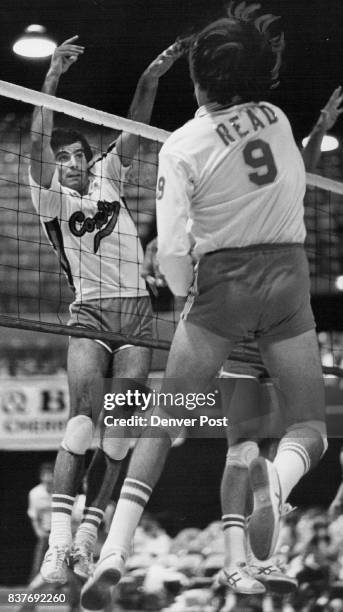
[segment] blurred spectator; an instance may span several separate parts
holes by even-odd
[[[40,468],[39,476],[40,482],[37,486],[30,490],[28,497],[28,508],[27,513],[31,521],[32,527],[35,533],[37,540],[34,552],[33,561],[31,572],[31,580],[38,574],[43,559],[48,546],[48,541],[51,523],[51,500],[53,481],[53,464],[47,463],[43,463]]]

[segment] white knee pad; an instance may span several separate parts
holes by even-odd
[[[246,441],[241,443],[236,444],[230,447],[227,455],[226,464],[234,465],[242,467],[248,467],[253,460],[259,456],[259,448],[257,443],[252,441]]]
[[[83,415],[77,415],[70,419],[67,424],[63,440],[61,444],[62,448],[74,454],[80,455],[84,455],[91,446],[93,435],[93,429],[94,429],[92,421],[90,417]]]
[[[131,442],[131,438],[112,437],[106,436],[106,432],[103,441],[102,439],[101,447],[104,453],[111,459],[117,461],[123,460],[126,456],[129,450]]]

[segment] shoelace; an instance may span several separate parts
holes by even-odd
[[[47,561],[51,562],[55,565],[57,569],[62,569],[63,565],[64,561],[65,563],[66,552],[65,548],[61,547],[54,547],[50,553],[47,558]]]
[[[228,583],[232,586],[236,586],[237,583],[241,580],[242,580],[242,576],[240,576],[240,573],[244,576],[248,578],[252,578],[251,577],[248,570],[248,566],[244,563],[240,564],[241,563],[237,563],[237,570],[229,574],[225,568],[223,568],[223,571],[225,575],[228,580]]]
[[[72,556],[75,558],[76,557],[80,557],[87,560],[87,561],[91,561],[92,557],[92,553],[90,552],[86,546],[79,545],[74,547],[72,552]]]
[[[258,575],[265,575],[267,576],[272,574],[276,572],[280,573],[281,569],[275,564],[269,564],[271,565],[261,566],[251,566],[257,569]]]

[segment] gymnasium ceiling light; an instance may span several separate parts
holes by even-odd
[[[339,147],[339,142],[337,138],[333,136],[329,135],[325,135],[323,138],[321,146],[321,152],[327,152],[335,150]],[[305,147],[309,139],[309,137],[307,137],[302,140],[302,146]]]
[[[343,276],[338,276],[335,281],[335,285],[337,290],[342,291],[343,291]]]
[[[18,55],[29,58],[43,58],[51,56],[54,51],[56,44],[48,35],[45,27],[37,24],[32,24],[27,27],[21,37],[13,44],[13,51]]]

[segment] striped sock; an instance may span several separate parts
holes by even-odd
[[[85,546],[88,550],[93,551],[97,540],[98,529],[103,519],[104,513],[103,511],[95,507],[85,507],[83,514],[83,518],[81,523],[78,529],[76,534],[74,543],[76,547],[80,545]]]
[[[70,547],[72,539],[71,526],[71,516],[75,497],[63,494],[53,494],[52,499],[51,530],[49,538],[49,545],[53,546],[57,545]]]
[[[295,438],[286,437],[280,443],[276,457],[274,461],[274,465],[278,473],[280,481],[283,502],[285,502],[293,488],[297,484],[304,474],[309,471],[311,464],[310,457],[304,445]]]
[[[148,485],[141,481],[127,477],[124,482],[109,533],[102,550],[101,554],[101,558],[106,557],[114,552],[119,552],[126,558],[130,551],[133,537],[136,528],[139,522],[145,507],[153,490]]]
[[[225,565],[226,567],[234,563],[246,562],[245,545],[245,516],[238,514],[226,514],[222,516],[222,523],[224,532],[225,552]]]

